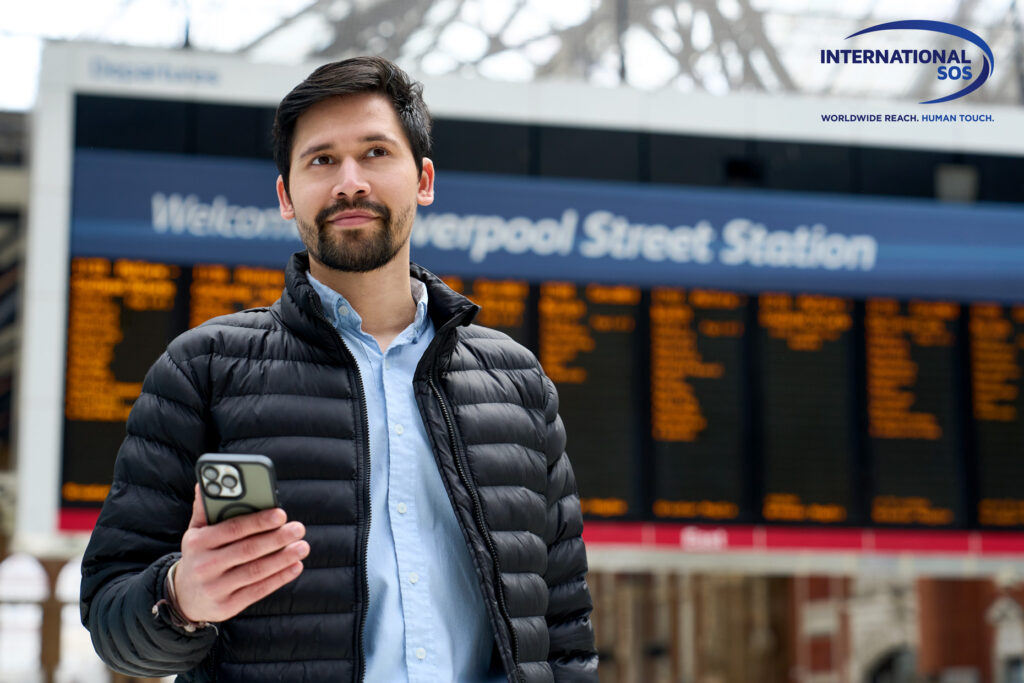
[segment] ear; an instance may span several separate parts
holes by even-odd
[[[292,220],[295,216],[295,211],[284,185],[283,177],[279,175],[276,182],[276,187],[279,204],[280,214],[284,220]]]
[[[418,205],[426,206],[432,204],[434,197],[434,181],[435,173],[432,161],[429,158],[423,157],[422,168],[417,196]]]

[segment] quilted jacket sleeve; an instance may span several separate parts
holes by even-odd
[[[566,437],[563,424],[558,414],[558,398],[553,383],[545,376],[546,404],[546,446],[548,463],[546,541],[548,549],[548,566],[545,578],[549,588],[549,601],[546,615],[550,642],[549,661],[555,680],[560,682],[597,681],[597,657],[589,615],[592,609],[592,601],[585,579],[587,564],[585,549],[581,536],[583,523],[574,475],[565,448]]]
[[[192,670],[205,658],[217,637],[214,627],[189,634],[170,623],[166,608],[152,609],[163,598],[166,573],[180,552],[180,541],[191,516],[194,480],[192,465],[207,443],[203,401],[190,374],[166,352],[150,369],[127,423],[127,435],[117,456],[113,483],[88,546],[82,564],[81,617],[101,658],[115,670],[137,676],[163,676]]]

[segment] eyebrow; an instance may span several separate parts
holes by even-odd
[[[394,145],[399,145],[398,141],[391,136],[384,133],[375,133],[363,137],[359,139],[359,143],[372,142],[385,142]],[[328,150],[334,147],[332,143],[325,142],[313,145],[302,151],[298,158],[304,158],[314,154]]]

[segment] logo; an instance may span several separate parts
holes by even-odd
[[[821,50],[821,63],[884,64],[925,64],[936,65],[937,80],[970,81],[965,87],[951,94],[920,103],[929,104],[945,102],[964,97],[982,86],[991,74],[994,66],[994,56],[989,46],[976,34],[960,26],[944,22],[927,20],[904,20],[884,23],[867,28],[847,36],[845,40],[880,31],[903,30],[927,31],[949,35],[962,39],[980,48],[984,54],[980,72],[974,73],[974,65],[964,49],[939,50],[935,49],[857,49]]]

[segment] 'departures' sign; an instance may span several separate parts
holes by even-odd
[[[959,206],[923,200],[891,200],[775,192],[686,188],[455,173],[438,170],[435,203],[420,210],[412,238],[414,259],[437,271],[454,274],[720,287],[756,290],[811,290],[824,293],[1010,300],[1024,299],[1024,205]],[[117,152],[80,150],[75,155],[71,255],[148,258],[188,263],[217,261],[281,267],[291,250],[301,248],[294,225],[279,218],[273,186],[277,171],[270,162]]]

